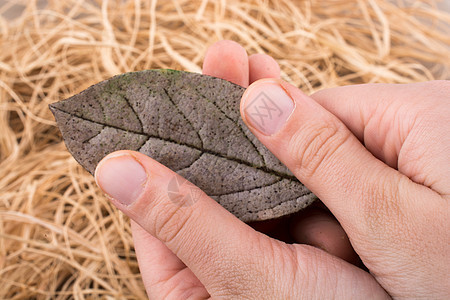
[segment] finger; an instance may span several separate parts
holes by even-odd
[[[280,239],[285,242],[291,242],[292,238],[294,242],[311,245],[322,249],[333,255],[334,255],[354,264],[359,263],[359,258],[352,247],[345,232],[335,218],[329,212],[327,213],[323,210],[313,207],[308,207],[298,214],[294,215],[289,236],[286,226],[279,226],[280,220],[273,221],[259,222],[251,226],[259,231],[267,234],[272,237]],[[250,84],[260,79],[269,78],[280,78],[280,68],[277,62],[271,56],[263,54],[254,54],[249,57]]]
[[[242,253],[254,253],[256,248],[258,253],[270,239],[266,236],[257,232],[236,218],[198,188],[187,182],[182,181],[182,177],[150,158],[138,152],[128,151],[118,151],[104,158],[97,167],[95,176],[98,184],[116,206],[148,232],[159,240],[179,258],[194,273],[210,294],[223,295],[240,289],[243,282],[251,284],[253,280],[257,281],[261,273],[265,271],[260,268],[260,255],[242,255]],[[265,266],[270,265],[270,259],[267,257]]]
[[[135,249],[142,279],[146,288],[147,294],[150,299],[186,299],[188,295],[196,299],[207,299],[209,295],[204,287],[188,267],[160,241],[147,232],[138,224],[131,220],[131,227]]]
[[[267,78],[280,78],[280,68],[278,64],[271,56],[264,54],[254,54],[249,57],[249,80],[250,84],[260,79]]]
[[[223,40],[213,44],[213,45],[209,47],[205,56],[203,66],[203,74],[221,78],[242,86],[247,87],[249,83],[249,64],[247,52],[241,45],[233,41],[227,40]]]
[[[296,243],[312,245],[325,251],[335,256],[345,260],[355,265],[359,264],[359,258],[351,245],[347,235],[337,220],[333,217],[329,211],[316,207],[309,207],[296,215],[295,215],[291,221],[290,232],[293,238]]]
[[[405,222],[402,210],[409,206],[405,202],[412,200],[399,196],[399,190],[408,190],[424,197],[434,197],[403,175],[383,163],[370,154],[340,120],[295,87],[279,80],[265,79],[253,83],[244,94],[241,103],[241,113],[246,123],[258,139],[292,171],[298,179],[317,195],[337,218],[351,239],[358,239],[361,245],[370,240],[380,240],[380,236],[391,239],[394,233],[387,224]]]
[[[444,153],[448,144],[448,130],[436,130],[446,124],[450,124],[450,113],[448,101],[439,101],[441,97],[446,97],[450,92],[450,81],[434,81],[411,84],[371,84],[341,87],[322,90],[310,96],[329,111],[338,117],[359,139],[372,154],[390,166],[397,169],[417,183],[428,186],[443,195],[449,193],[448,184],[450,177],[450,161]]]

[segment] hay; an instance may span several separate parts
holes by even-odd
[[[31,298],[145,298],[145,292],[139,276],[128,220],[113,208],[95,185],[93,178],[78,165],[66,150],[47,105],[72,95],[97,82],[119,73],[152,68],[172,68],[199,72],[207,46],[220,39],[232,39],[244,45],[250,54],[260,52],[271,54],[280,63],[283,78],[299,86],[307,93],[326,87],[367,82],[391,82],[402,83],[450,77],[450,37],[444,28],[450,24],[450,16],[436,9],[431,1],[415,1],[409,6],[400,1],[396,5],[385,0],[273,1],[262,0],[234,1],[114,1],[52,0],[45,8],[39,0],[10,1],[0,8],[0,85],[0,284],[0,298],[26,299]],[[18,19],[11,21],[5,18],[19,2],[26,8]]]

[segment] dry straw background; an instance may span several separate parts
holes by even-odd
[[[275,57],[281,66],[283,79],[300,86],[307,94],[325,87],[368,82],[385,82],[402,83],[450,78],[450,36],[445,28],[450,22],[450,15],[438,10],[432,1],[407,1],[363,0],[313,0],[309,1],[279,0],[216,1],[210,0],[112,1],[54,0],[45,5],[38,1],[8,1],[0,10],[0,299],[85,299],[108,298],[133,299],[146,297],[137,266],[128,220],[111,206],[96,186],[92,177],[77,164],[67,151],[47,105],[75,94],[93,84],[119,73],[152,68],[172,68],[200,72],[206,48],[217,40],[232,39],[242,44],[251,53],[267,53]],[[14,22],[7,18],[17,4],[23,5],[24,11]]]

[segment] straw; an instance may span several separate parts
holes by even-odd
[[[403,83],[450,78],[450,37],[448,30],[450,15],[438,10],[433,1],[337,0],[298,1],[294,0],[270,1],[266,0],[228,1],[196,0],[164,1],[133,1],[51,0],[47,5],[35,0],[11,1],[0,7],[0,284],[0,299],[81,299],[112,298],[133,299],[147,297],[139,274],[128,219],[115,209],[96,186],[93,178],[77,164],[67,151],[48,107],[50,103],[66,98],[100,81],[119,73],[154,68],[170,68],[199,72],[208,46],[221,39],[232,39],[242,44],[249,53],[268,53],[280,63],[283,78],[310,93],[319,89],[343,85],[373,82]],[[20,4],[24,12],[14,20],[7,19]]]

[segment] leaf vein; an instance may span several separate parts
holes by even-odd
[[[102,133],[102,132],[105,128],[105,126],[103,125],[101,130],[99,130],[99,132],[94,135],[83,141],[82,140],[82,144],[86,144],[87,143]]]
[[[196,134],[201,144],[201,148],[203,148],[204,143],[200,135],[191,122],[184,113],[173,100],[166,88],[163,88],[163,89],[169,100],[175,107],[177,110],[186,121],[191,127]],[[172,85],[172,82],[171,83]]]
[[[132,130],[126,130],[117,126],[112,125],[91,120],[86,118],[82,116],[75,115],[69,112],[62,110],[61,108],[53,107],[56,110],[69,115],[89,122],[94,123],[116,129],[121,131],[125,131],[131,133],[146,136],[149,138],[147,139],[153,138],[160,139],[160,140],[195,149],[203,153],[207,153],[217,157],[223,158],[241,164],[257,169],[261,170],[269,174],[295,181],[299,181],[295,176],[274,170],[271,169],[266,166],[256,166],[244,160],[234,157],[228,157],[218,152],[207,149],[202,148],[192,144],[184,143],[174,140],[170,138],[165,138],[158,136],[153,135],[143,132],[139,132]]]
[[[274,182],[263,185],[258,186],[250,189],[245,189],[231,192],[223,194],[208,194],[208,196],[213,197],[220,197],[235,194],[243,192],[249,192],[258,189],[271,186],[276,184],[282,181],[285,178],[280,178]]]
[[[140,152],[140,151],[145,144],[150,140],[151,136],[147,135],[146,134],[146,139],[144,141],[139,147],[137,150],[134,151]]]
[[[189,168],[202,157],[204,153],[201,153],[196,159],[187,166],[182,168],[182,169],[177,170],[174,172],[178,172],[177,173],[185,170]]]
[[[139,115],[135,110],[133,106],[131,104],[127,96],[123,95],[122,96],[123,98],[126,102],[132,111],[135,115],[140,125],[141,129],[141,131],[144,131],[144,126],[142,121]]]
[[[234,120],[230,117],[213,101],[212,101],[204,96],[203,94],[199,92],[197,88],[192,86],[192,87],[198,95],[204,99],[212,104],[228,119],[234,124],[235,124],[241,133],[242,133],[252,146],[256,152],[260,157],[265,166],[266,164],[266,162],[264,156],[261,154],[256,146],[245,133],[245,132],[242,127],[238,122]]]

